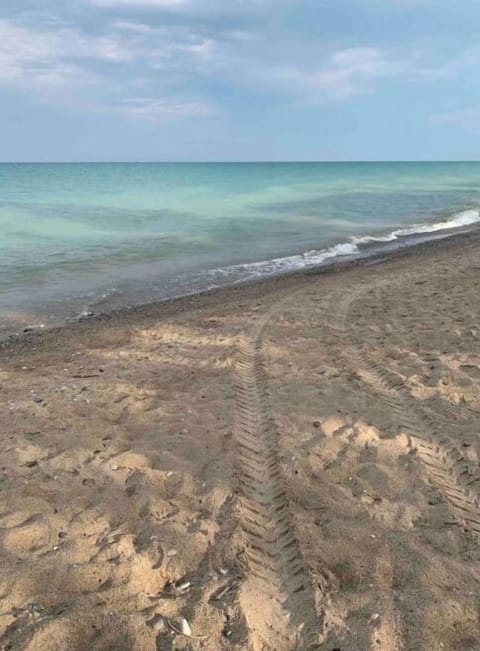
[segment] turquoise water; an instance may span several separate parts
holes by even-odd
[[[410,242],[414,234],[445,234],[480,220],[480,163],[298,163],[204,164],[124,164],[0,164],[0,332],[27,324],[56,322],[86,313],[165,298],[297,268],[314,266],[338,256],[354,256],[364,253],[369,247]]]

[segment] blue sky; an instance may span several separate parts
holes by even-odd
[[[0,160],[394,160],[479,159],[480,153],[480,4],[476,0],[225,0],[2,0],[0,10]]]

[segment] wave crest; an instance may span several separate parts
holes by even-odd
[[[342,242],[322,250],[313,250],[300,254],[258,262],[234,265],[213,271],[221,277],[227,276],[234,277],[236,282],[243,282],[260,276],[269,275],[290,271],[299,270],[321,265],[328,260],[341,257],[346,258],[354,258],[362,254],[362,245],[389,243],[416,235],[437,234],[447,230],[447,236],[453,234],[448,232],[480,222],[480,209],[471,209],[457,213],[447,220],[428,224],[416,224],[409,227],[398,229],[386,234],[359,236],[352,236],[348,242]]]

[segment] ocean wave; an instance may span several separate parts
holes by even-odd
[[[454,214],[450,219],[444,221],[427,224],[418,224],[405,228],[395,230],[385,235],[374,236],[370,235],[357,237],[353,237],[352,240],[356,245],[361,244],[367,244],[373,242],[390,242],[403,237],[407,237],[419,234],[424,234],[459,228],[480,222],[480,211],[476,209],[471,209]]]
[[[360,236],[352,236],[348,242],[342,242],[322,250],[311,250],[304,253],[263,261],[233,265],[213,270],[213,274],[224,277],[234,278],[236,282],[243,282],[257,277],[278,274],[283,272],[299,270],[321,265],[327,261],[336,258],[356,257],[361,255],[366,245],[378,243],[379,245],[390,243],[417,235],[425,235],[429,233],[441,234],[442,231],[447,231],[448,235],[453,234],[448,232],[480,222],[480,210],[471,209],[457,213],[447,220],[431,223],[418,224],[395,230],[385,234]]]

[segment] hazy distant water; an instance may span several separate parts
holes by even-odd
[[[402,243],[408,234],[435,232],[444,228],[469,225],[479,220],[480,194],[480,163],[256,163],[248,164],[0,164],[0,333],[14,325],[62,320],[87,311],[97,311],[179,295],[266,274],[318,264],[336,255],[357,255],[373,244]]]

